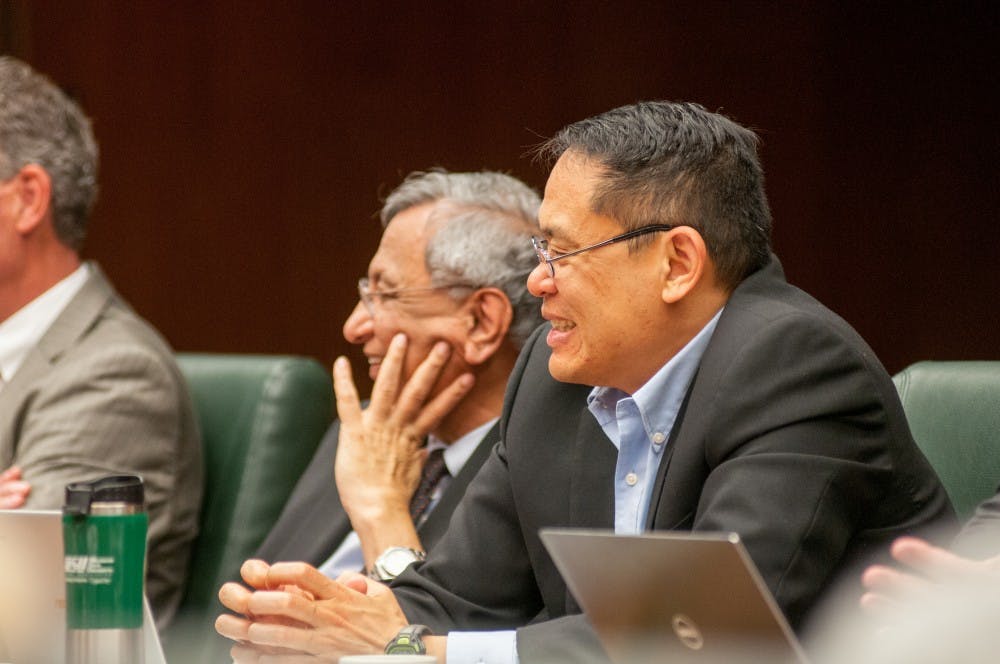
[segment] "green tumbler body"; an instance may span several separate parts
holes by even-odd
[[[69,664],[143,663],[143,590],[147,517],[143,507],[141,479],[127,476],[115,476],[88,483],[76,483],[67,487],[67,501],[63,515],[66,591],[66,659]],[[121,485],[123,480],[130,484],[138,483],[138,494],[133,487],[126,491],[102,491],[109,484]],[[83,494],[90,490],[89,500],[70,496],[71,489]]]

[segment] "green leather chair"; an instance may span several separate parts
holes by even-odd
[[[908,422],[916,442],[937,472],[961,520],[969,519],[978,503],[995,494],[1000,484],[1000,362],[976,361],[924,361],[909,366],[893,378],[901,398]]]
[[[168,662],[180,664],[229,661],[227,654],[231,643],[214,633],[214,619],[223,609],[217,598],[218,588],[226,581],[237,579],[240,564],[253,554],[279,515],[286,500],[332,419],[332,382],[326,370],[314,360],[289,356],[178,354],[178,363],[190,386],[202,431],[205,481],[199,533],[193,547],[189,579],[177,617],[162,635]]]

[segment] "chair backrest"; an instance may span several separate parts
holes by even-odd
[[[205,485],[199,532],[194,544],[185,595],[174,623],[165,630],[164,641],[169,661],[224,661],[216,656],[221,646],[213,628],[214,619],[223,609],[216,596],[222,583],[237,579],[240,564],[253,554],[279,515],[288,496],[310,460],[332,417],[332,389],[330,376],[316,361],[302,357],[249,355],[179,354],[177,360],[188,382],[200,422],[203,444]]]
[[[915,440],[938,474],[961,520],[969,519],[979,503],[995,494],[1000,484],[1000,361],[958,361],[940,362],[924,361],[909,366],[893,378],[900,396],[908,422]]]

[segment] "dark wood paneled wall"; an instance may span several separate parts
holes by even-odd
[[[0,46],[32,63],[79,97],[94,120],[102,149],[102,191],[86,253],[100,261],[135,307],[158,326],[179,350],[306,353],[327,362],[347,349],[339,327],[356,300],[355,285],[378,241],[377,200],[409,171],[438,165],[453,169],[495,168],[509,171],[541,188],[545,171],[522,156],[528,147],[568,122],[641,98],[693,99],[753,127],[761,134],[778,251],[792,280],[818,296],[858,328],[892,372],[918,359],[1000,358],[1000,325],[996,322],[1000,133],[996,129],[997,4],[988,2],[926,3],[809,3],[635,2],[601,3],[456,2],[416,3],[0,0]]]

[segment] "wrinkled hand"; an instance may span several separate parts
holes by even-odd
[[[874,565],[866,569],[862,576],[862,584],[868,590],[860,599],[861,607],[874,613],[885,612],[906,603],[925,601],[943,584],[976,584],[993,583],[1000,586],[1000,555],[982,561],[966,559],[915,537],[901,537],[894,542],[890,550],[892,557],[910,568],[914,572],[899,570],[881,565]]]
[[[406,335],[398,334],[392,340],[375,382],[369,406],[363,412],[348,361],[342,357],[335,362],[333,373],[338,415],[341,423],[334,475],[341,501],[352,521],[374,521],[384,517],[387,511],[407,514],[410,500],[419,482],[426,454],[422,447],[424,439],[469,391],[473,382],[472,374],[463,374],[431,399],[430,394],[450,355],[450,347],[444,342],[438,342],[404,385],[402,375],[407,345]]]
[[[0,509],[14,509],[22,507],[25,503],[31,488],[30,484],[22,479],[22,472],[20,468],[16,466],[12,466],[0,473]]]
[[[286,661],[264,659],[270,657],[287,657],[290,662],[300,661],[291,656],[310,655],[333,659],[348,654],[373,654],[383,652],[385,645],[408,622],[388,587],[355,574],[346,575],[337,581],[331,580],[307,563],[279,563],[269,566],[263,561],[246,561],[241,571],[244,580],[257,590],[252,591],[237,583],[227,583],[220,589],[219,597],[223,605],[241,615],[220,615],[215,622],[216,630],[223,636],[240,642],[242,647],[233,649],[233,656],[248,662],[261,661]]]

